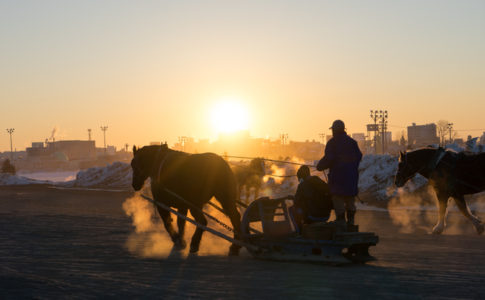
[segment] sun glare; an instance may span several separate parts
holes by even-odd
[[[218,103],[213,107],[211,117],[212,123],[216,131],[220,133],[230,133],[242,130],[248,129],[249,117],[247,109],[239,101],[233,100],[225,100]]]

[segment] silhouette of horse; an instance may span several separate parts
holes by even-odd
[[[137,191],[142,188],[146,179],[151,178],[151,188],[154,199],[168,206],[177,208],[179,213],[186,215],[189,210],[196,221],[203,225],[207,225],[207,221],[202,212],[203,205],[208,202],[213,196],[218,200],[233,226],[235,239],[240,239],[240,215],[236,207],[236,199],[237,193],[235,177],[226,161],[218,155],[212,153],[192,154],[171,150],[165,145],[145,146],[140,149],[133,147],[134,156],[131,162],[133,173],[132,187]],[[164,225],[174,244],[177,249],[183,249],[187,246],[184,239],[185,219],[177,218],[178,234],[172,226],[172,219],[169,211],[157,207]],[[196,253],[199,249],[203,230],[197,227],[192,237],[190,248],[190,253]],[[229,255],[238,255],[240,247],[233,244],[230,248]],[[177,194],[187,201],[190,205],[174,197],[170,192]]]
[[[478,193],[485,190],[485,153],[476,154],[466,153],[458,153],[450,151],[446,151],[442,148],[437,149],[433,148],[424,148],[405,153],[400,153],[399,165],[395,180],[395,186],[401,187],[418,172],[429,180],[429,184],[434,188],[439,202],[439,219],[433,230],[433,234],[441,234],[445,227],[445,220],[448,198],[453,198],[457,206],[465,217],[471,221],[475,227],[478,234],[484,233],[484,224],[475,216],[470,211],[464,199],[464,195]]]
[[[265,169],[264,160],[261,158],[255,158],[250,161],[249,165],[238,165],[233,168],[237,183],[238,187],[238,192],[237,197],[239,201],[243,187],[245,187],[246,195],[245,200],[247,204],[249,201],[251,188],[254,188],[254,199],[257,199],[261,185],[262,179],[265,174]]]

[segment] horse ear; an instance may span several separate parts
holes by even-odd
[[[133,149],[133,153],[136,154],[137,150],[136,146],[134,144]]]

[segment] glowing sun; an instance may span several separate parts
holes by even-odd
[[[214,129],[218,132],[229,133],[248,129],[249,121],[249,117],[247,109],[238,101],[230,99],[232,100],[225,100],[218,103],[212,108],[211,115],[211,119]]]

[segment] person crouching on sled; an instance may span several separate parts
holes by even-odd
[[[317,176],[311,176],[309,166],[301,166],[297,172],[297,176],[299,183],[294,199],[294,205],[289,209],[292,216],[297,232],[301,232],[303,224],[309,224],[317,222],[326,222],[329,218],[333,205],[331,199],[330,190],[327,184]]]

